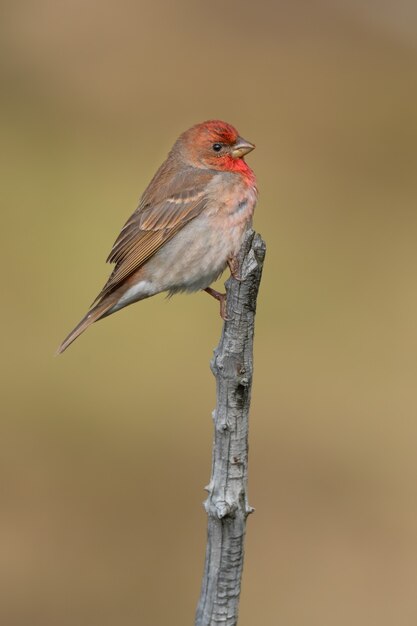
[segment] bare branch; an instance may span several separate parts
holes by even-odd
[[[226,283],[227,299],[227,319],[223,326],[222,335],[211,364],[217,387],[217,407],[213,414],[215,428],[211,479],[207,489],[209,495],[205,503],[208,519],[208,529],[205,566],[201,592],[194,626],[233,626],[237,624],[238,608],[243,564],[246,517],[254,510],[249,506],[247,494],[248,440],[248,421],[253,370],[253,344],[256,304],[266,247],[260,236],[252,230],[247,233],[239,255],[240,280],[230,277]]]

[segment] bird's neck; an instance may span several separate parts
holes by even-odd
[[[249,186],[254,186],[256,182],[256,178],[253,171],[244,160],[243,158],[234,158],[230,156],[227,156],[227,161],[224,168],[227,171],[240,174],[244,179]]]

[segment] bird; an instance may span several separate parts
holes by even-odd
[[[255,148],[254,144],[241,137],[235,127],[220,120],[209,120],[193,126],[180,135],[141,197],[137,208],[124,225],[106,261],[115,265],[106,283],[86,314],[64,340],[58,349],[59,355],[93,323],[114,313],[126,306],[162,292],[168,292],[169,296],[181,292],[193,292],[204,290],[220,302],[220,315],[225,318],[226,296],[209,287],[228,266],[232,275],[239,280],[237,256],[247,230],[251,226],[258,193],[255,174],[243,158]]]

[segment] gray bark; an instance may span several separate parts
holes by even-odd
[[[227,303],[227,319],[224,324],[220,341],[211,363],[211,368],[216,379],[217,405],[213,414],[214,424],[214,436],[211,481],[206,489],[209,495],[205,503],[208,519],[208,529],[205,565],[201,593],[194,626],[233,626],[237,624],[239,599],[243,564],[246,517],[254,510],[249,506],[247,494],[248,444],[248,422],[253,370],[253,344],[256,304],[266,246],[259,235],[250,230],[247,234],[239,255],[239,267],[240,281],[230,277],[226,283]]]

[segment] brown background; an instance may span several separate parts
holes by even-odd
[[[261,195],[254,224],[269,243],[257,318],[256,365],[251,417],[250,500],[257,512],[249,520],[240,625],[343,626],[413,626],[417,623],[416,376],[417,371],[416,210],[417,188],[417,4],[404,1],[189,2],[40,1],[3,3],[0,19],[2,207],[2,373],[0,563],[0,623],[6,626],[181,626],[192,623],[203,565],[206,520],[201,504],[210,469],[214,384],[207,365],[221,329],[217,305],[202,294],[165,300],[163,295],[131,307],[94,326],[60,358],[52,357],[58,344],[85,311],[110,272],[103,262],[118,232],[177,135],[193,123],[218,116],[232,123],[258,147],[248,159],[258,176]]]

